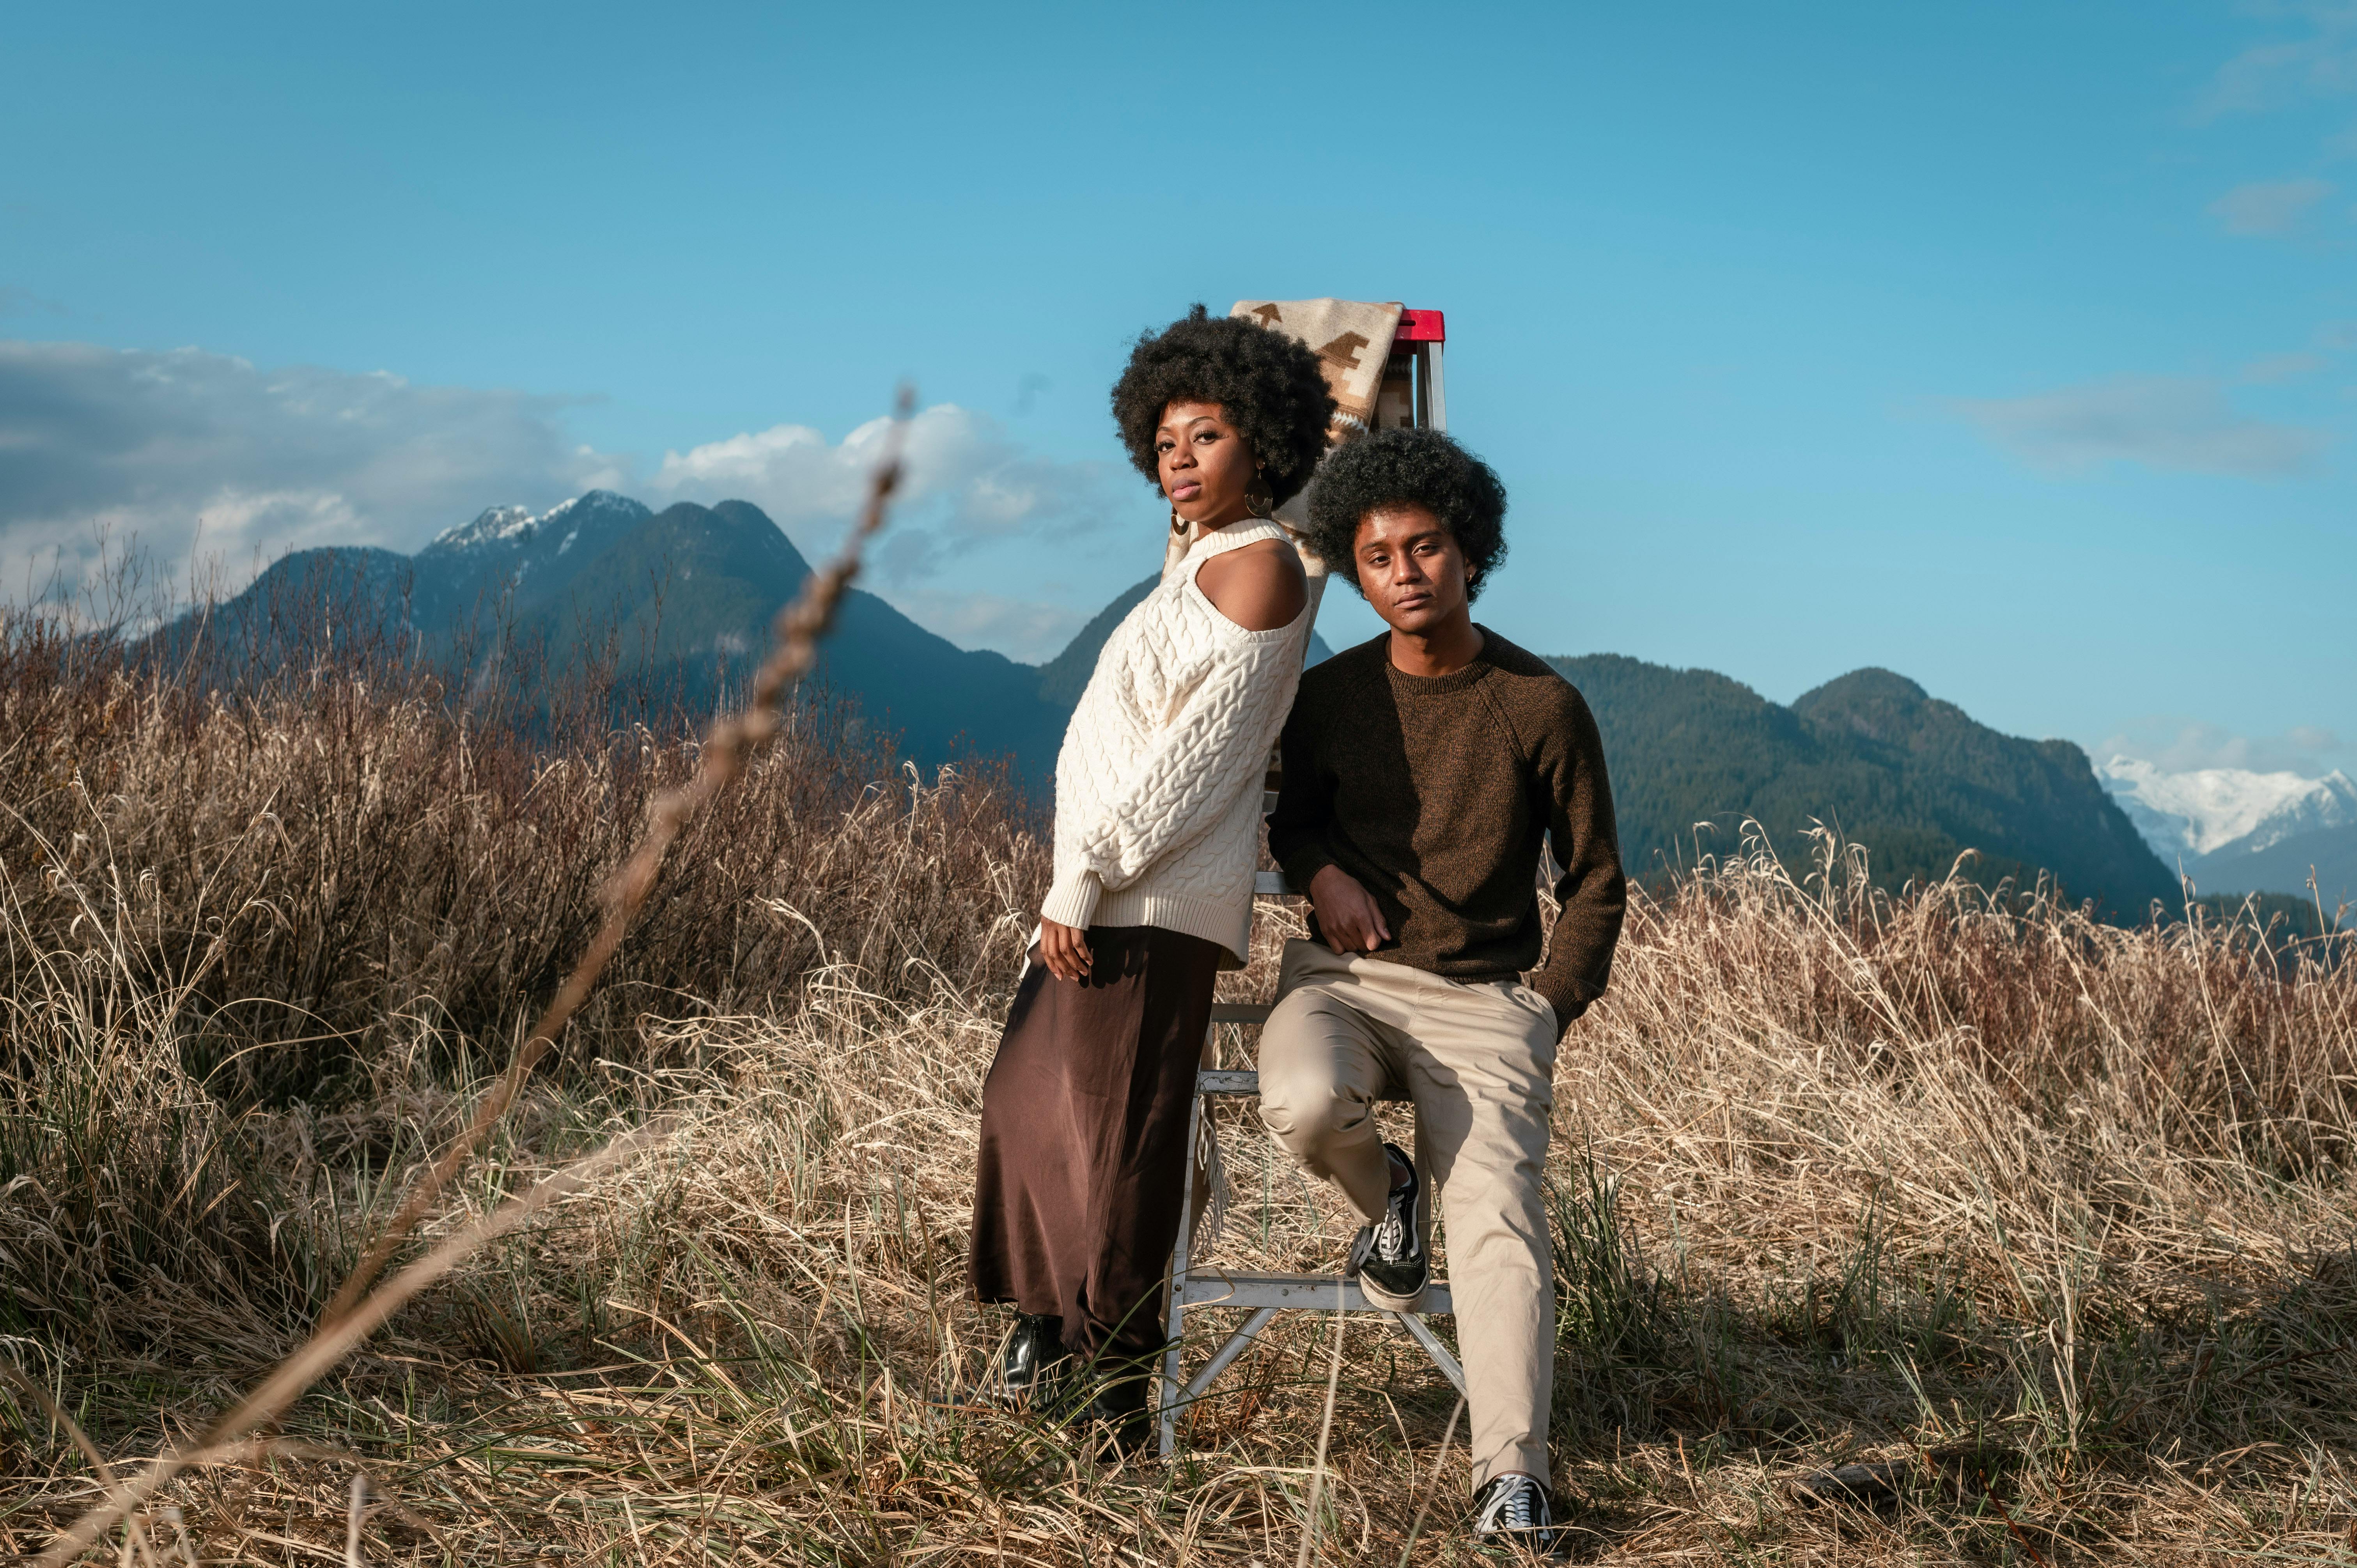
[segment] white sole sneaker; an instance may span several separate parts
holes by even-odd
[[[1427,1263],[1424,1281],[1412,1294],[1401,1295],[1386,1289],[1362,1269],[1361,1262],[1373,1245],[1373,1226],[1361,1227],[1352,1245],[1346,1272],[1356,1283],[1369,1304],[1380,1309],[1398,1313],[1421,1312],[1428,1294],[1429,1268]]]

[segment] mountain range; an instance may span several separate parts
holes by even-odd
[[[2318,779],[2287,771],[2207,768],[2169,773],[2143,759],[2116,755],[2101,768],[2106,787],[2165,862],[2180,868],[2204,894],[2266,892],[2306,896],[2311,874],[2316,879],[2315,896],[2328,908],[2357,901],[2357,785],[2337,768]]]
[[[178,644],[202,629],[234,661],[274,662],[291,655],[277,628],[300,637],[323,607],[348,628],[371,625],[429,655],[479,670],[497,646],[532,645],[554,667],[608,660],[623,671],[668,672],[692,702],[706,699],[766,650],[774,612],[793,597],[811,568],[770,517],[748,502],[677,503],[658,513],[632,499],[597,489],[540,514],[517,507],[494,508],[439,536],[414,556],[350,547],[307,550],[282,557],[236,597],[158,634]],[[920,626],[878,596],[856,588],[846,592],[813,676],[820,687],[856,699],[867,719],[895,731],[908,755],[930,767],[961,753],[1015,756],[1044,778],[1071,705],[1041,695],[1040,671],[989,651],[965,650]]]
[[[1627,865],[1646,877],[1738,847],[1742,822],[1757,821],[1789,864],[1800,864],[1809,826],[1819,822],[1869,849],[1875,876],[1887,886],[1945,876],[1955,865],[1986,885],[2048,877],[2128,918],[2178,897],[2177,880],[2128,814],[2163,808],[2104,782],[2074,744],[2007,737],[1888,670],[1857,671],[1781,706],[1725,675],[1597,653],[1552,660],[1588,697],[1605,736]],[[285,556],[238,596],[155,634],[178,652],[203,643],[230,669],[292,658],[302,607],[323,608],[343,636],[376,635],[479,673],[503,646],[533,644],[559,667],[573,659],[664,675],[691,696],[708,697],[766,648],[770,618],[797,591],[810,566],[776,524],[749,502],[680,503],[659,512],[621,495],[596,490],[543,512],[496,507],[441,535],[412,557],[372,549],[318,549]],[[963,754],[1009,756],[1036,784],[1049,780],[1065,723],[1113,628],[1155,585],[1151,575],[1122,593],[1041,667],[954,646],[867,592],[850,590],[815,673],[924,766]]]
[[[1818,823],[1868,849],[1874,880],[1887,886],[1943,878],[1955,866],[1986,886],[2007,877],[2026,887],[2047,873],[2072,897],[2092,898],[2118,916],[2139,918],[2153,899],[2174,906],[2177,883],[2098,780],[2085,753],[2068,740],[2032,741],[2004,736],[1889,670],[1857,670],[1781,706],[1724,674],[1674,669],[1609,653],[1549,660],[1588,699],[1604,740],[1626,866],[1650,879],[1702,856],[1736,851],[1746,819],[1757,822],[1789,866],[1803,863],[1809,829]]]

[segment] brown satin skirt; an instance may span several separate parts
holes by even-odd
[[[1189,1186],[1188,1124],[1222,947],[1202,939],[1154,927],[1089,928],[1093,974],[1082,984],[1060,983],[1034,958],[1020,983],[985,1087],[973,1224],[971,1274],[977,1299],[1062,1318],[1064,1346],[1078,1355],[1125,1361],[1160,1348],[1169,1261]]]

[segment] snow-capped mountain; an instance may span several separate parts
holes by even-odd
[[[533,532],[538,520],[529,508],[519,506],[502,506],[490,508],[469,521],[453,526],[433,539],[425,548],[456,551],[479,549],[486,545],[512,540]]]
[[[478,582],[498,581],[507,587],[519,586],[529,575],[543,587],[552,575],[562,580],[608,544],[640,526],[654,514],[641,502],[609,491],[594,489],[538,514],[520,506],[493,507],[436,537],[416,557],[421,573],[456,572]]]
[[[456,525],[436,537],[422,552],[473,552],[527,543],[561,535],[556,547],[559,554],[570,548],[584,528],[607,521],[633,525],[652,514],[642,503],[609,491],[593,489],[536,515],[523,506],[500,506],[488,509],[468,522]]]
[[[2319,779],[2287,771],[2262,773],[2244,769],[2214,768],[2169,773],[2145,760],[2116,755],[2098,769],[2106,788],[2166,864],[2233,847],[2248,854],[2266,849],[2292,836],[2357,823],[2357,784],[2338,769]]]
[[[314,628],[331,628],[339,644],[419,652],[445,666],[462,687],[498,668],[556,679],[628,680],[617,701],[675,704],[679,713],[707,712],[755,651],[770,645],[771,617],[798,592],[811,568],[776,522],[748,502],[676,503],[659,513],[623,495],[594,490],[550,510],[497,506],[443,533],[413,556],[370,547],[326,546],[282,556],[235,597],[158,629],[150,641],[179,666],[210,656],[226,678],[314,657]],[[1051,767],[1071,706],[1040,694],[1040,671],[992,652],[963,650],[910,620],[884,600],[855,588],[845,592],[808,690],[815,698],[856,701],[862,719],[926,767],[961,756],[1014,756],[1035,781]],[[623,707],[634,720],[660,710]]]

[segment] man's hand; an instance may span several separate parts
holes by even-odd
[[[1040,923],[1039,947],[1041,961],[1057,979],[1078,983],[1089,977],[1093,963],[1083,929],[1069,926],[1043,918]]]
[[[1323,938],[1336,954],[1372,950],[1393,938],[1373,898],[1360,882],[1336,865],[1329,865],[1314,875],[1309,891]]]

